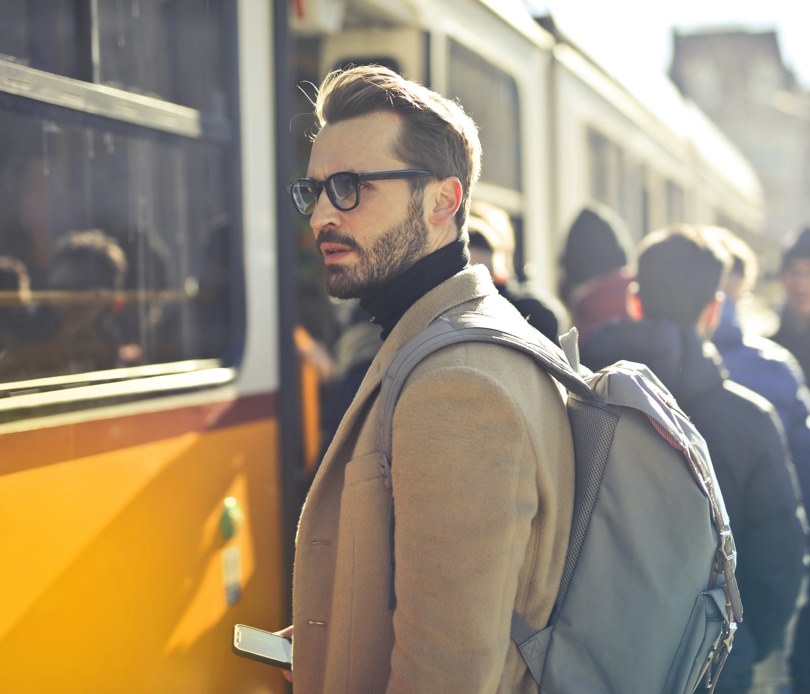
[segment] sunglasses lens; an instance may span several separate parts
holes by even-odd
[[[339,209],[346,211],[354,208],[357,204],[358,186],[357,177],[350,173],[341,172],[333,175],[327,180],[326,184],[328,187],[329,196],[334,205]]]
[[[318,196],[318,192],[312,182],[305,179],[301,179],[293,183],[291,187],[291,195],[296,208],[301,214],[308,215],[313,213]]]

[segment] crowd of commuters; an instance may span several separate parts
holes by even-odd
[[[561,576],[574,500],[573,454],[569,422],[556,386],[521,353],[499,344],[465,343],[444,349],[421,362],[406,382],[394,416],[392,463],[379,452],[377,401],[381,379],[399,347],[443,313],[485,312],[516,331],[530,324],[553,341],[569,324],[578,328],[583,363],[594,370],[622,358],[645,363],[655,372],[706,439],[739,549],[737,572],[745,613],[716,692],[749,692],[757,664],[778,653],[789,659],[793,693],[808,692],[808,611],[799,612],[807,543],[802,498],[810,498],[810,398],[805,383],[810,361],[810,229],[798,236],[785,251],[781,271],[787,298],[779,332],[770,340],[744,332],[737,307],[754,288],[756,259],[742,240],[726,229],[680,224],[653,232],[635,248],[628,231],[614,213],[596,204],[585,207],[572,223],[559,259],[559,298],[538,295],[517,280],[513,264],[515,237],[507,213],[473,197],[481,153],[475,125],[459,105],[384,68],[360,67],[333,73],[321,84],[315,105],[318,124],[306,177],[289,186],[293,204],[309,221],[324,262],[328,294],[348,302],[351,316],[335,350],[335,373],[326,406],[326,446],[299,521],[293,581],[293,625],[279,633],[292,640],[295,691],[474,691],[529,692],[537,688],[509,634],[513,608],[538,628],[548,621]]]
[[[726,250],[703,229],[684,225],[647,235],[640,247],[635,284],[628,296],[631,317],[603,322],[589,333],[582,347],[582,362],[596,370],[622,358],[647,364],[667,387],[705,438],[730,518],[738,551],[737,576],[745,611],[716,692],[745,692],[752,685],[754,665],[783,645],[785,628],[793,612],[803,577],[804,530],[797,515],[798,500],[791,473],[790,457],[772,404],[729,379],[711,339],[720,319],[722,298],[719,294],[730,259]]]

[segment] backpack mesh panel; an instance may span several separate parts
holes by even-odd
[[[570,539],[557,602],[551,622],[556,618],[556,613],[564,602],[588,528],[606,466],[619,418],[619,413],[605,406],[582,401],[569,395],[567,406],[567,410],[572,429],[576,474],[574,506]]]

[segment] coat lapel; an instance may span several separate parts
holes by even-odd
[[[378,394],[382,378],[398,350],[408,341],[443,313],[459,305],[497,292],[486,269],[482,265],[463,270],[422,297],[406,312],[383,343],[368,370],[352,402],[345,413],[321,464],[317,478],[328,471],[343,445],[349,441],[351,434],[362,421],[362,414],[368,411],[369,402]]]

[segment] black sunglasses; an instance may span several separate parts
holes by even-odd
[[[349,211],[357,207],[360,201],[360,185],[363,181],[372,180],[405,179],[433,175],[424,170],[406,169],[402,170],[363,173],[345,172],[336,172],[322,182],[307,178],[298,179],[288,186],[287,190],[297,211],[302,215],[309,216],[313,213],[321,193],[325,188],[328,198],[334,207],[342,211]]]

